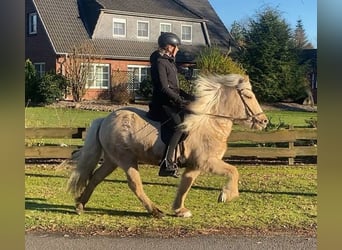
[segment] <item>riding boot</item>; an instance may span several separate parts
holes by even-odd
[[[171,176],[177,178],[179,177],[178,172],[178,168],[177,164],[173,160],[173,158],[174,152],[182,135],[182,131],[178,130],[176,130],[172,137],[168,146],[165,153],[165,157],[163,159],[160,164],[160,167],[159,176]]]

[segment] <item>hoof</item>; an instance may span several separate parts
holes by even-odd
[[[151,213],[154,218],[156,218],[160,219],[164,217],[164,213],[159,209],[158,208],[154,208],[152,211],[152,213]]]
[[[176,210],[175,209],[175,213],[176,217],[188,218],[192,217],[192,215],[191,211],[185,208],[182,209]]]
[[[237,193],[225,192],[221,192],[219,196],[218,197],[218,202],[221,203],[227,202],[231,201],[239,196],[239,194]]]
[[[84,212],[84,205],[81,203],[77,203],[75,206],[75,212],[79,215],[83,214]]]

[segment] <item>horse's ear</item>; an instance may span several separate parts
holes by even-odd
[[[245,82],[249,82],[249,76],[247,75],[245,75],[244,78],[243,78]]]

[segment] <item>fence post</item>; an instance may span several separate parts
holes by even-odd
[[[288,164],[290,165],[294,165],[294,159],[295,158],[291,157],[289,158],[288,159]],[[289,146],[288,146],[290,150],[293,150],[294,148],[294,143],[295,142],[291,141],[289,142]],[[293,125],[290,125],[289,127],[289,131],[290,130],[294,128]]]

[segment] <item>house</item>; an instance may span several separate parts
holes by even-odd
[[[111,79],[112,72],[119,71],[130,73],[130,81],[138,83],[145,79],[148,73],[149,65],[149,56],[157,47],[157,39],[161,32],[170,31],[176,33],[181,39],[182,44],[176,60],[179,65],[194,65],[197,52],[207,46],[215,45],[228,50],[232,39],[230,34],[210,4],[208,0],[68,0],[26,0],[25,5],[26,20],[25,57],[31,60],[40,74],[52,70],[63,73],[63,65],[65,61],[65,56],[71,53],[73,48],[85,44],[90,44],[94,50],[93,54],[97,57],[97,62],[92,64],[91,76],[87,79],[88,89],[84,99],[92,99],[97,98],[108,90],[112,86]]]

